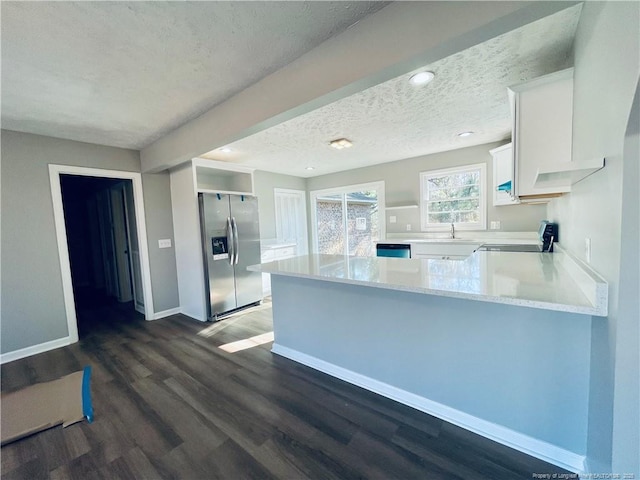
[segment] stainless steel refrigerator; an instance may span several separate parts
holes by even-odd
[[[255,196],[199,193],[199,203],[205,277],[205,287],[207,295],[207,316],[210,321],[216,321],[230,312],[234,310],[258,303],[262,300],[262,278],[260,273],[247,271],[246,266],[261,263],[258,209],[258,200]]]

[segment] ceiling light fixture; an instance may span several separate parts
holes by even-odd
[[[315,167],[309,166],[305,168],[307,169],[306,170],[310,171],[315,169],[313,168]]]
[[[346,148],[350,148],[353,144],[351,141],[345,138],[340,138],[329,142],[329,145],[334,148],[340,150]]]
[[[233,150],[232,149],[228,147],[223,147],[225,148],[221,148],[220,151],[224,153],[229,153]]]
[[[435,75],[432,71],[424,71],[415,74],[410,77],[409,81],[412,85],[417,86],[426,85],[434,79]]]
[[[472,131],[466,131],[456,134],[460,137],[467,137],[473,135],[474,132]]]

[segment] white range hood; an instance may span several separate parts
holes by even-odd
[[[605,158],[587,162],[567,162],[563,164],[555,164],[551,167],[538,169],[537,176],[535,182],[535,187],[569,187],[575,184],[601,169],[605,166]]]

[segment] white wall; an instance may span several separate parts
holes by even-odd
[[[408,159],[326,175],[307,179],[307,189],[311,191],[341,186],[384,180],[386,207],[419,203],[420,194],[419,173],[423,171],[481,163],[487,163],[487,226],[490,221],[499,220],[501,224],[501,231],[515,232],[520,231],[537,231],[539,221],[546,218],[546,209],[545,205],[514,205],[493,207],[491,189],[493,174],[492,157],[488,151],[507,142],[498,142],[489,144],[465,148]],[[386,212],[386,233],[406,233],[406,225],[410,223],[412,232],[420,232],[420,209],[405,209]],[[397,224],[389,223],[389,215],[397,216]]]
[[[609,282],[609,318],[593,322],[591,354],[592,362],[589,427],[588,458],[593,472],[639,472],[638,422],[629,422],[629,414],[638,410],[637,392],[627,401],[617,402],[613,395],[627,388],[625,379],[639,375],[637,352],[629,352],[623,344],[629,336],[637,335],[638,318],[630,319],[632,312],[620,308],[619,301],[621,266],[631,259],[621,256],[621,238],[630,233],[622,223],[623,180],[626,162],[639,162],[632,154],[623,155],[624,136],[640,72],[639,31],[640,5],[636,2],[586,2],[578,28],[575,44],[573,162],[606,157],[606,167],[573,187],[572,193],[551,202],[548,210],[550,218],[560,224],[562,245],[580,258],[585,259],[584,238],[591,238],[592,251],[591,266]],[[625,191],[625,202],[638,207],[638,183]],[[634,451],[636,455],[624,455],[629,451]],[[635,406],[627,403],[635,399]]]

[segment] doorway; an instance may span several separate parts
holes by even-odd
[[[367,184],[363,184],[311,192],[313,237],[314,252],[325,254],[349,255],[364,256],[375,256],[375,247],[377,242],[385,238],[385,225],[384,218],[381,214],[384,210],[385,205],[384,194],[384,182],[375,182]]]
[[[286,243],[292,243],[296,245],[295,255],[308,255],[308,249],[307,222],[306,209],[306,200],[304,191],[290,189],[274,188],[276,234],[277,242],[281,244]]]
[[[154,319],[143,199],[141,173],[55,165],[49,165],[51,189],[69,337],[69,343],[77,342],[79,326],[82,333],[92,326],[84,321],[92,315],[83,315],[86,311],[107,304],[115,305],[119,308],[143,313],[147,320]]]
[[[92,330],[101,317],[96,311],[110,305],[117,305],[144,313],[144,303],[141,286],[136,280],[141,278],[139,262],[134,262],[134,255],[138,253],[137,233],[131,180],[82,176],[65,174],[60,176],[61,189],[71,271],[72,283],[80,337]]]

